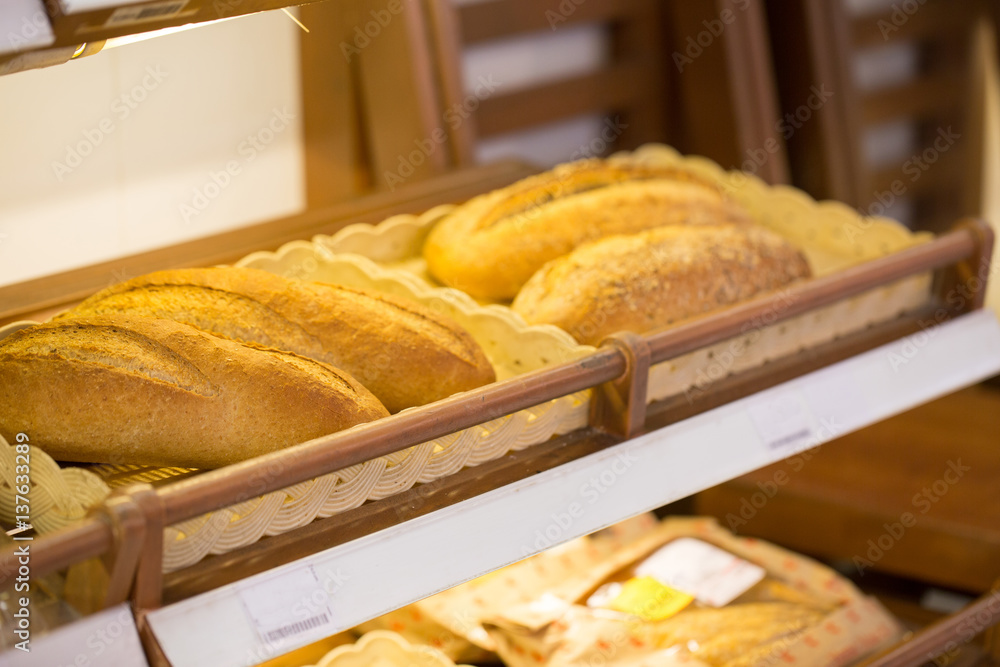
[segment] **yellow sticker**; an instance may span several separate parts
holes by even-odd
[[[650,576],[631,578],[623,584],[620,593],[607,605],[612,609],[637,616],[648,621],[662,620],[676,614],[685,608],[694,600],[693,596],[667,586]]]

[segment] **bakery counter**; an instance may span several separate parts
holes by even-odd
[[[280,652],[288,651],[499,567],[800,452],[1000,372],[1000,327],[992,314],[981,309],[982,280],[966,299],[947,299],[956,285],[986,269],[992,239],[986,226],[971,221],[940,238],[713,314],[646,335],[618,335],[593,352],[284,450],[156,487],[141,485],[122,490],[91,518],[32,541],[32,573],[37,577],[95,555],[104,555],[111,575],[103,604],[112,605],[131,596],[146,649],[154,665],[250,665],[276,653],[254,615],[243,612],[248,600],[265,598],[274,591],[328,591],[328,612],[286,634]],[[595,390],[586,426],[456,473],[168,573],[163,568],[164,527],[380,457],[588,388]],[[728,376],[695,393],[648,402],[649,367],[737,336],[767,313],[772,327],[881,286],[932,270],[938,277],[933,297],[916,310]],[[16,552],[12,547],[0,552],[0,572],[15,572]]]

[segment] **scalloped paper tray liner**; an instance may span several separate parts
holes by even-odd
[[[912,232],[891,218],[863,218],[847,205],[835,202],[817,202],[801,191],[787,186],[769,186],[756,177],[737,172],[727,172],[710,160],[694,156],[685,157],[665,145],[647,145],[633,152],[613,155],[611,161],[639,161],[677,167],[697,174],[720,185],[731,198],[743,205],[757,222],[795,243],[805,254],[815,276],[821,276],[931,240],[932,234]],[[770,326],[770,313],[739,336],[656,365],[651,368],[647,396],[649,402],[704,390],[716,380],[895,318],[928,302],[931,279],[930,273],[910,277]],[[312,241],[334,254],[345,253],[362,255],[385,266],[404,270],[425,286],[438,284],[428,272],[421,254],[424,240],[435,223],[455,208],[449,205],[434,208],[420,216],[397,215],[378,225],[356,224],[345,228],[333,236],[317,235]]]
[[[398,634],[387,630],[377,630],[365,634],[356,643],[335,648],[320,659],[316,664],[308,667],[456,667],[452,660],[433,647],[424,645],[414,645]],[[466,665],[458,665],[458,667],[470,667]]]
[[[325,517],[407,490],[417,483],[426,483],[585,426],[588,418],[590,390],[564,396],[411,448],[353,466],[168,527],[165,532],[164,571],[172,571],[196,563],[209,554],[222,554],[253,543],[265,535],[277,535]],[[430,286],[410,274],[382,267],[362,256],[335,255],[308,241],[289,242],[276,252],[257,252],[236,263],[292,277],[302,277],[381,291],[414,300],[459,322],[479,343],[495,368],[498,379],[506,379],[559,362],[587,356],[594,348],[577,344],[569,335],[553,326],[528,326],[504,307],[480,305],[457,290]],[[33,471],[46,471],[44,478],[34,475],[33,521],[40,527],[59,527],[83,516],[88,508],[102,501],[110,489],[138,482],[163,484],[197,472],[189,469],[102,464],[88,468],[60,467],[42,451],[33,447]],[[13,521],[13,447],[0,443],[0,519]],[[19,322],[0,328],[0,338],[33,323]],[[89,490],[82,502],[74,491],[85,487]],[[51,498],[56,501],[43,503],[36,498]]]

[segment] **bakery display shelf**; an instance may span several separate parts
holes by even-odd
[[[954,657],[957,650],[962,649],[968,645],[972,637],[1000,623],[1000,592],[996,589],[977,599],[958,612],[941,619],[909,637],[897,645],[885,650],[861,663],[860,667],[891,667],[922,664],[932,660],[937,664],[949,664]],[[994,665],[994,660],[988,660],[985,664]]]
[[[139,485],[110,500],[97,515],[65,529],[35,538],[31,570],[39,575],[103,554],[112,572],[106,602],[117,603],[131,593],[153,664],[254,664],[264,655],[283,652],[565,541],[719,483],[990,376],[1000,370],[1000,327],[990,312],[980,311],[985,280],[969,280],[987,274],[992,238],[984,224],[968,223],[939,239],[793,287],[789,306],[777,309],[772,295],[647,336],[621,335],[586,357],[517,377],[276,453],[178,482],[160,489]],[[161,561],[164,526],[508,414],[589,387],[598,387],[589,427],[490,464],[333,517],[164,578]],[[918,311],[716,382],[689,402],[680,397],[645,405],[648,366],[737,335],[764,313],[776,313],[772,324],[909,276],[938,270],[937,298]],[[262,643],[245,601],[275,591],[316,590],[318,581],[332,587],[323,619],[277,648]],[[0,553],[0,571],[7,573],[15,555],[9,550]],[[948,299],[962,282],[968,288],[963,299]],[[408,554],[405,568],[397,556]]]
[[[894,372],[886,359],[902,354],[908,340],[899,340],[691,417],[603,448],[566,463],[414,518],[149,612],[145,618],[167,661],[173,665],[247,665],[256,657],[290,650],[569,540],[678,499],[732,477],[822,443],[1000,371],[1000,327],[990,313],[980,311],[941,325],[935,336],[904,369]],[[329,594],[330,624],[276,648],[262,642],[252,619],[244,612],[241,601],[257,587],[294,587],[296,581],[306,582],[298,595],[307,604],[318,581]],[[775,445],[785,433],[761,432],[754,419],[762,411],[783,411],[806,434],[790,445]],[[217,573],[237,563],[220,564]]]
[[[155,31],[222,20],[259,12],[308,4],[320,0],[19,0],[15,2],[8,0],[0,5],[0,56],[0,74],[38,67],[64,63],[74,58],[99,52],[107,40],[132,36]]]
[[[50,666],[107,665],[142,667],[148,665],[133,614],[128,604],[122,603],[88,616],[44,634],[32,633],[29,644],[30,652],[13,649],[0,655],[0,661],[6,667],[36,667],[40,665]]]

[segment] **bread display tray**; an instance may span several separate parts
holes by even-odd
[[[207,555],[225,553],[326,517],[434,480],[587,425],[590,393],[585,391],[553,400],[384,457],[377,458],[167,527],[164,538],[164,571],[172,571],[197,563]],[[499,380],[589,355],[595,348],[578,345],[568,334],[550,325],[530,326],[502,304],[480,304],[458,290],[436,286],[427,274],[420,251],[428,230],[452,208],[442,205],[419,216],[397,215],[377,225],[351,225],[335,235],[288,243],[276,252],[257,252],[236,263],[291,277],[341,283],[411,298],[458,321],[474,336],[494,365]],[[726,171],[704,158],[683,157],[665,146],[652,145],[610,159],[654,161],[690,170],[717,183],[761,224],[789,238],[804,251],[816,276],[833,274],[844,268],[902,250],[930,239],[886,218],[863,218],[844,204],[815,201],[793,187],[769,186],[752,176]],[[648,401],[695,392],[729,375],[863,329],[925,304],[930,295],[930,273],[895,282],[771,326],[766,316],[736,337],[651,367]],[[79,519],[116,489],[139,481],[159,485],[199,473],[189,469],[110,465],[61,467],[33,446],[33,525],[47,533]],[[14,443],[0,442],[0,519],[14,523]],[[22,322],[0,327],[0,337],[32,323]]]
[[[795,243],[807,257],[814,276],[829,275],[857,264],[893,253],[932,239],[930,233],[914,233],[890,218],[863,217],[849,207],[837,202],[818,202],[801,191],[787,186],[770,186],[754,176],[737,171],[728,172],[710,160],[694,156],[683,156],[667,146],[650,144],[631,152],[612,155],[611,161],[641,161],[690,171],[719,185],[727,195],[745,207],[755,221]],[[771,326],[766,316],[740,336],[651,367],[647,398],[649,402],[673,396],[696,394],[721,378],[897,317],[926,303],[930,293],[930,274],[922,274],[896,282]],[[455,207],[441,205],[419,216],[397,215],[378,225],[356,224],[345,228],[333,236],[318,235],[312,241],[333,253],[362,255],[385,266],[408,272],[427,287],[437,284],[428,272],[421,251],[426,236],[435,223]]]
[[[164,571],[173,571],[196,563],[209,554],[220,554],[254,543],[263,536],[280,534],[342,511],[407,490],[415,484],[430,482],[466,467],[478,465],[587,425],[590,390],[559,398],[411,448],[348,468],[170,526],[164,534]],[[454,289],[432,287],[410,274],[385,268],[362,256],[335,255],[312,243],[298,240],[282,247],[276,252],[257,252],[236,263],[284,275],[366,288],[412,299],[457,321],[477,340],[495,368],[498,381],[592,353],[592,347],[578,345],[568,334],[550,325],[528,326],[506,308],[480,305]],[[114,489],[141,481],[157,485],[198,473],[192,469],[123,465],[69,466],[62,468],[37,447],[32,446],[33,498],[32,521],[41,533],[60,528],[85,515]],[[0,442],[0,520],[14,523],[14,443]],[[20,321],[0,328],[0,338],[33,323]]]

